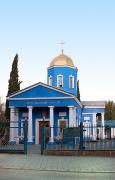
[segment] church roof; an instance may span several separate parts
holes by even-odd
[[[80,106],[81,108],[82,106],[82,104],[81,103],[74,94],[67,92],[58,88],[56,88],[52,86],[50,86],[44,83],[40,82],[38,83],[37,83],[28,87],[25,88],[12,94],[8,97],[7,98],[8,100],[15,99],[17,98],[14,98],[18,95],[19,95],[25,92],[34,88],[38,86],[46,87],[47,88],[61,93],[69,96],[75,99],[75,100]],[[30,98],[25,98],[28,99]],[[42,98],[43,100],[43,97]]]
[[[62,53],[53,59],[50,64],[49,67],[58,66],[66,66],[75,67],[73,62],[71,58],[64,54],[62,50]]]
[[[105,107],[105,101],[82,101],[82,105],[90,107]]]

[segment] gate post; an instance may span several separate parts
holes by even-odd
[[[41,141],[41,154],[42,156],[45,149],[46,144],[45,143],[45,125],[43,125],[42,128]]]
[[[24,133],[24,153],[27,154],[27,135],[28,123],[26,119],[23,123]]]
[[[80,143],[79,148],[80,150],[84,150],[85,148],[83,145],[83,124],[84,123],[80,122]]]

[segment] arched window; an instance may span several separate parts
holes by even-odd
[[[70,75],[69,78],[69,88],[74,88],[74,76]]]
[[[53,80],[52,76],[49,76],[49,85],[52,86]]]
[[[59,74],[57,77],[57,87],[59,88],[63,87],[63,75]]]

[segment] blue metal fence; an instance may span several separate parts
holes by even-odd
[[[115,150],[115,127],[99,126],[93,127],[95,126],[83,126],[83,125],[81,122],[79,127],[64,128],[62,127],[47,127],[43,126],[42,131],[42,137],[41,150],[41,154],[43,154],[44,150],[57,150],[61,151],[66,150],[78,150],[82,151],[89,150]]]
[[[97,126],[99,127],[84,127],[83,136],[83,141],[85,149],[86,150],[115,150],[115,127],[111,126],[113,127],[101,126]]]
[[[19,127],[18,122],[14,122],[15,121],[11,122],[0,122],[0,153],[6,153],[4,152],[10,153],[8,152],[13,153],[23,153],[27,154],[27,121],[24,121],[21,127]],[[11,130],[13,134],[13,140],[14,138],[13,142],[10,138]],[[22,135],[20,136],[18,135],[19,129],[21,129]]]

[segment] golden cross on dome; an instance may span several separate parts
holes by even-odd
[[[62,48],[61,50],[63,55],[63,50],[64,52],[63,47],[65,43],[62,39],[62,42],[58,44],[60,44]]]

